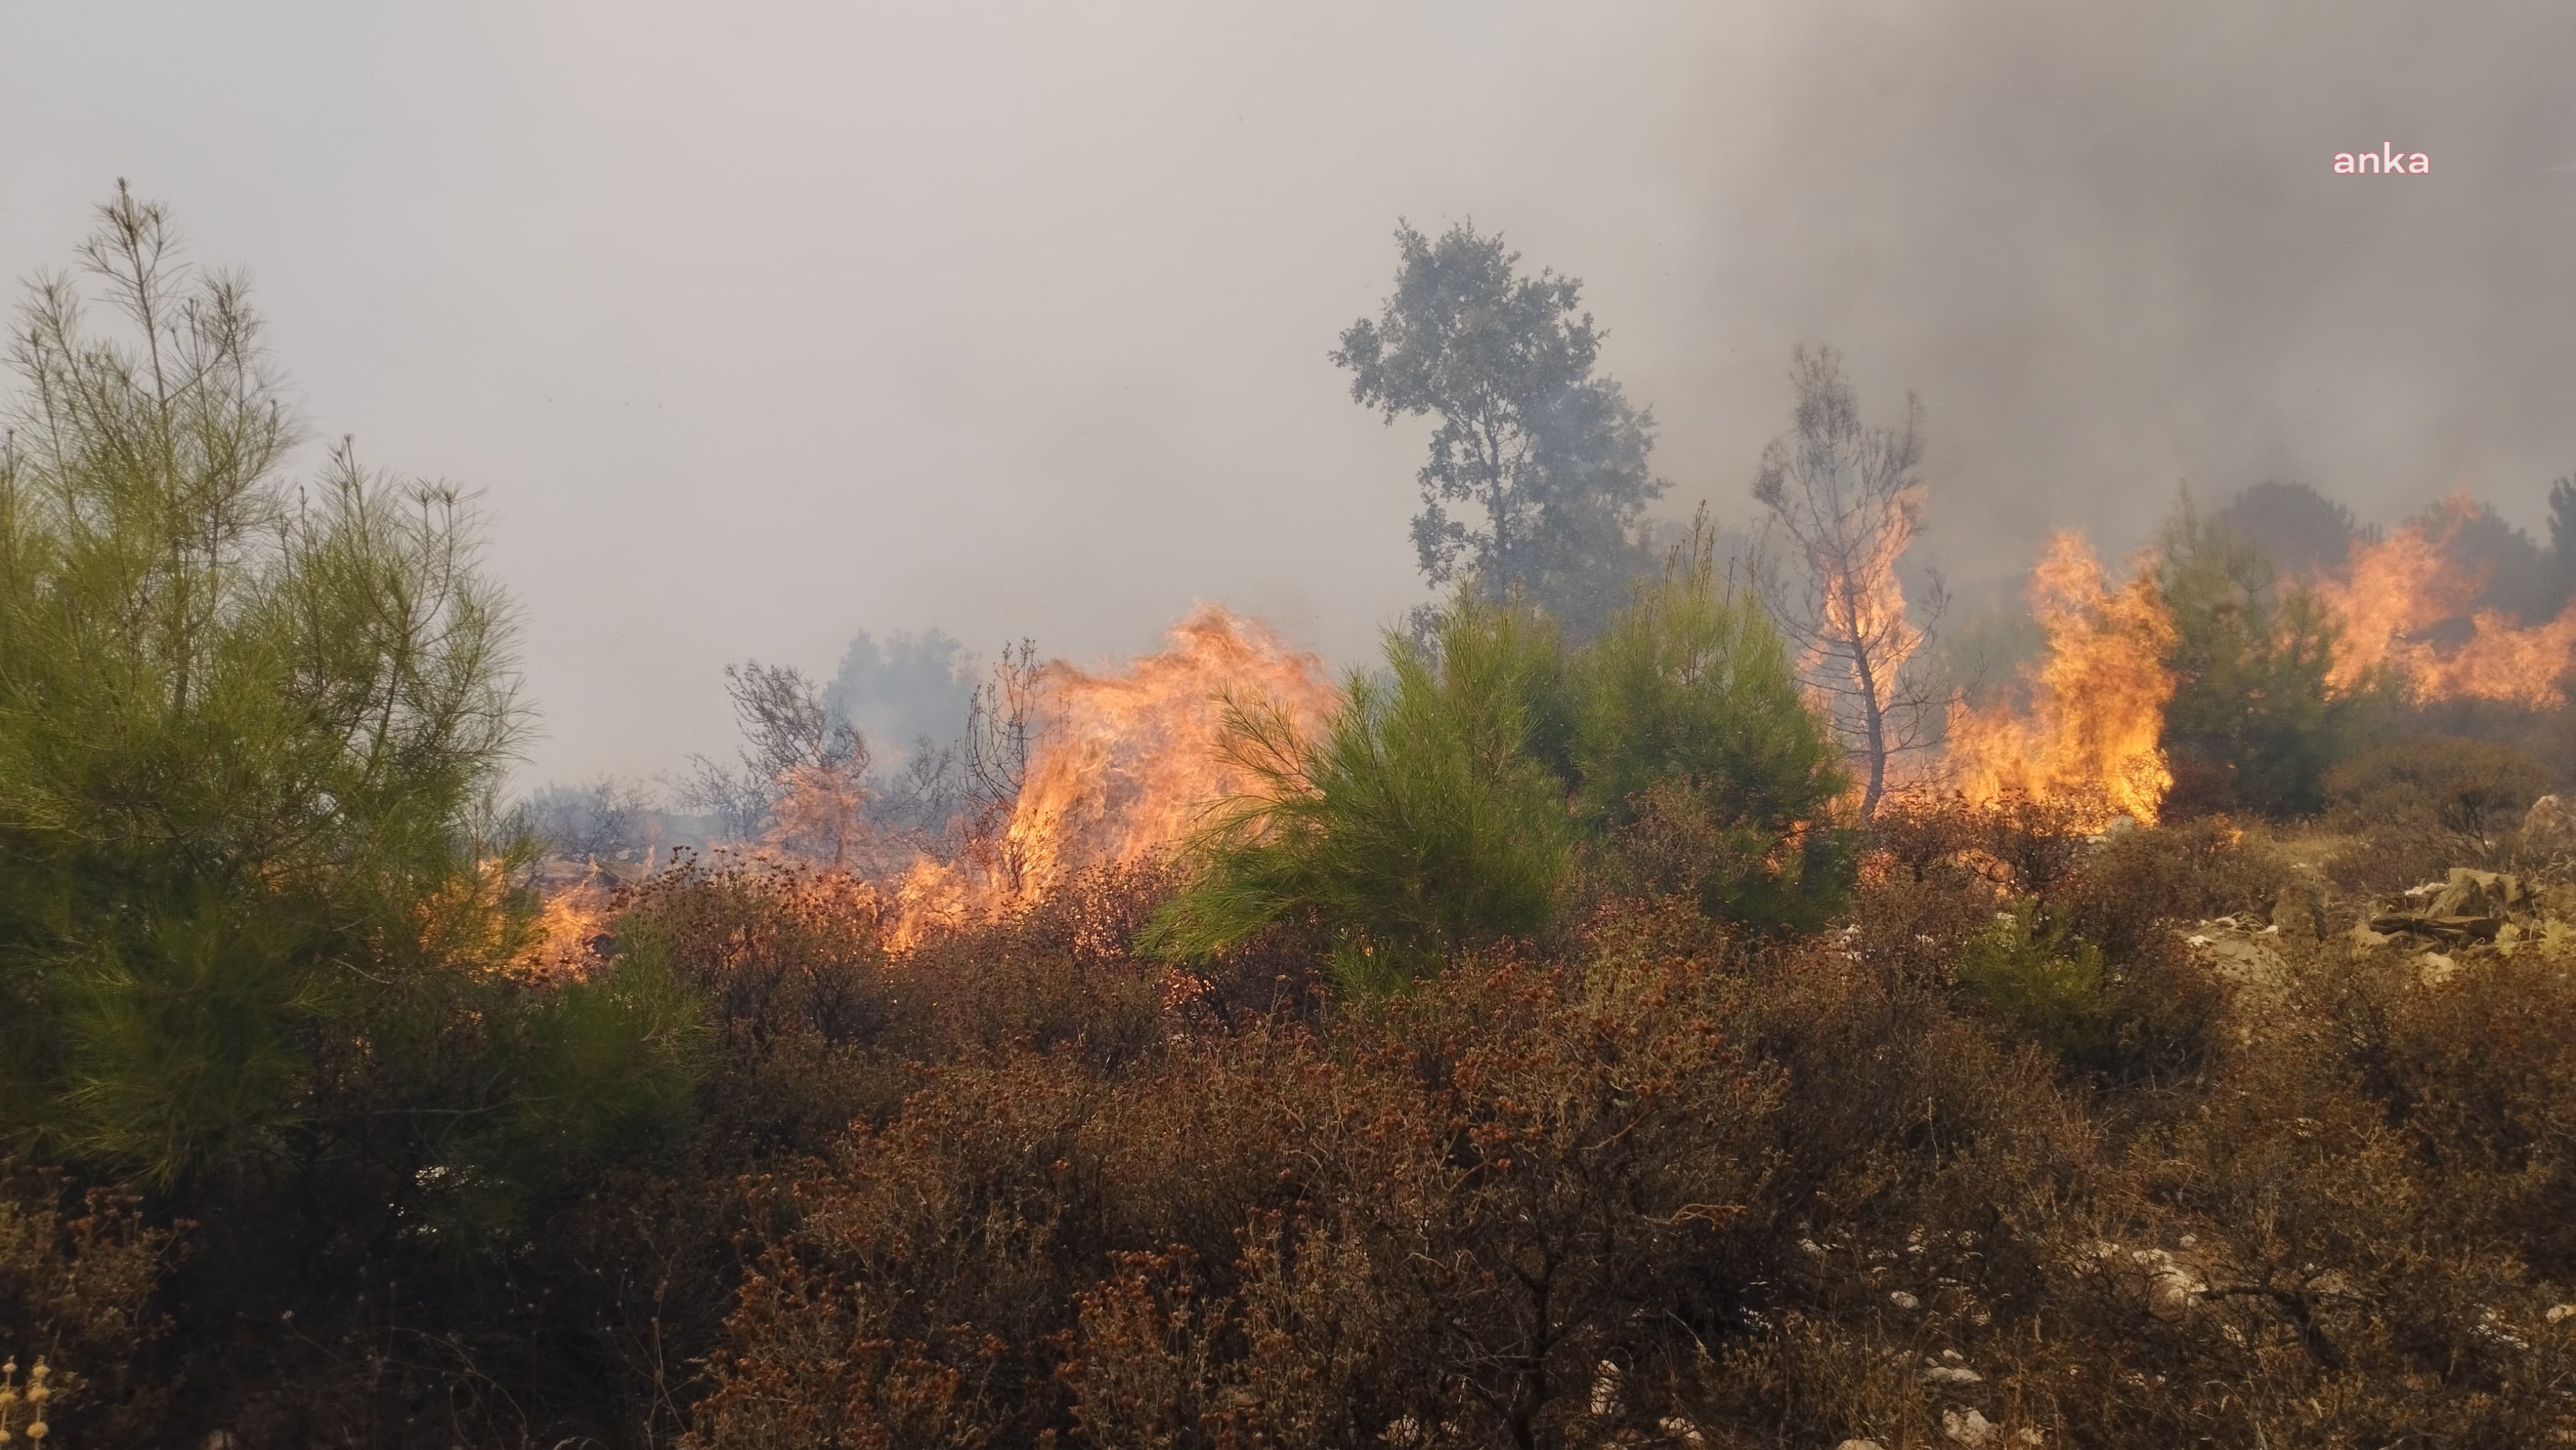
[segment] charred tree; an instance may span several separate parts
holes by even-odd
[[[962,750],[962,853],[1016,896],[1022,888],[1027,864],[1024,846],[1011,838],[1009,828],[1026,782],[1041,676],[1031,639],[1003,649],[988,679],[976,687],[970,700],[968,723]]]
[[[685,789],[693,803],[718,815],[730,832],[745,839],[766,836],[841,869],[862,830],[870,752],[863,735],[824,705],[818,688],[793,666],[768,666],[755,660],[725,668],[727,687],[743,737],[734,768],[695,756],[695,775]]]
[[[1919,527],[1924,488],[1918,477],[1923,449],[1921,403],[1910,395],[1902,423],[1894,427],[1865,425],[1835,350],[1799,348],[1795,354],[1796,426],[1767,446],[1753,491],[1770,515],[1754,569],[1768,603],[1784,630],[1803,648],[1803,674],[1826,703],[1830,723],[1862,776],[1861,819],[1870,819],[1887,789],[1891,759],[1930,744],[1940,702],[1918,672],[1907,668],[1929,635],[1911,622],[1896,564]],[[1936,616],[1943,598],[1936,578],[1930,606]]]

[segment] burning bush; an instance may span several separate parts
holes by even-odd
[[[1343,711],[1311,742],[1274,711],[1236,710],[1231,757],[1264,783],[1260,794],[1237,802],[1195,843],[1200,875],[1156,926],[1159,945],[1182,956],[1206,956],[1281,923],[1321,934],[1349,986],[1382,993],[1465,946],[1546,929],[1561,910],[1568,872],[1580,852],[1600,862],[1607,881],[1689,894],[1714,916],[1761,926],[1820,925],[1842,901],[1851,875],[1849,833],[1830,817],[1845,780],[1823,726],[1802,700],[1780,638],[1752,601],[1721,592],[1704,538],[1593,642],[1568,653],[1536,612],[1462,590],[1439,622],[1433,647],[1390,635],[1388,681],[1354,675]]]
[[[2159,591],[2177,631],[2170,659],[2178,684],[2166,711],[2162,740],[2175,776],[2170,807],[2181,813],[2252,812],[2278,817],[2313,814],[2324,805],[2323,774],[2363,745],[2385,709],[2379,676],[2364,676],[2343,690],[2328,688],[2343,631],[2314,590],[2276,580],[2270,560],[2218,518],[2202,518],[2187,497],[2166,524],[2159,553]]]
[[[1274,711],[1237,709],[1230,751],[1263,785],[1262,793],[1238,803],[1201,839],[1205,877],[1167,911],[1156,940],[1182,956],[1201,956],[1236,945],[1278,922],[1319,930],[1329,940],[1337,971],[1356,990],[1387,990],[1435,961],[1442,951],[1500,933],[1531,932],[1548,924],[1571,852],[1562,786],[1540,753],[1562,730],[1558,647],[1543,619],[1523,607],[1490,604],[1462,589],[1440,622],[1436,653],[1401,636],[1389,636],[1389,682],[1354,675],[1344,707],[1311,745]]]
[[[2377,542],[2355,541],[2342,578],[2323,581],[2318,590],[2341,620],[2345,639],[2329,682],[2339,688],[2353,687],[2382,667],[2394,672],[2409,699],[2427,701],[2466,697],[2556,708],[2566,703],[2560,682],[2576,662],[2576,605],[2545,621],[2526,623],[2508,609],[2487,605],[2494,560],[2476,558],[2472,537],[2504,528],[2488,511],[2460,492]],[[2437,626],[2466,624],[2444,638]]]
[[[2054,537],[2031,582],[2032,604],[2049,641],[2045,656],[2024,670],[2032,699],[2026,713],[2004,704],[1978,711],[1957,700],[1950,708],[1944,769],[1952,785],[1977,802],[2017,795],[2103,804],[2097,825],[2114,813],[2152,822],[2173,779],[2159,743],[2175,680],[2166,658],[2176,636],[2150,570],[2141,567],[2124,585],[2112,586],[2091,547],[2071,531]]]
[[[2466,497],[2457,495],[2383,539],[2354,532],[2339,514],[2319,518],[2294,490],[2252,490],[2244,518],[2277,525],[2307,559],[2340,540],[2340,570],[2281,581],[2256,545],[2231,530],[2237,510],[2205,520],[2185,501],[2127,584],[2112,588],[2088,545],[2072,533],[2055,538],[2032,576],[2032,605],[2046,651],[2020,670],[2027,700],[1953,698],[1938,783],[1982,802],[2017,793],[2101,801],[2142,822],[2164,809],[2306,815],[2324,803],[2326,770],[2401,724],[2555,744],[2568,730],[2564,685],[2576,668],[2576,606],[2536,622],[2499,605],[2489,584],[2500,557],[2537,561],[2536,547]],[[2560,594],[2525,584],[2503,592],[2555,606]]]

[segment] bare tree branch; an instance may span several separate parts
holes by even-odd
[[[1924,627],[1912,622],[1896,564],[1918,529],[1924,489],[1917,476],[1923,449],[1921,404],[1910,395],[1901,427],[1866,426],[1836,352],[1799,348],[1792,373],[1797,392],[1796,426],[1767,447],[1752,492],[1771,514],[1754,566],[1756,581],[1780,624],[1802,648],[1804,674],[1863,776],[1862,817],[1870,818],[1887,789],[1890,758],[1930,745],[1941,705],[1919,670],[1910,669],[1947,599],[1936,575]]]

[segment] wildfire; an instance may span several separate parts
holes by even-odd
[[[1035,899],[1076,871],[1096,866],[1133,864],[1187,836],[1209,805],[1251,787],[1222,756],[1226,700],[1276,702],[1304,730],[1318,725],[1339,702],[1318,658],[1288,649],[1265,628],[1219,607],[1203,605],[1171,632],[1167,646],[1114,674],[1091,673],[1058,660],[1042,672],[1027,773],[994,859],[977,869],[917,859],[893,890],[898,909],[895,944],[909,945],[934,923],[960,921]]]
[[[594,943],[605,930],[620,881],[595,867],[571,874],[568,863],[562,863],[567,869],[540,883],[542,905],[533,940],[513,964],[515,970],[535,977],[580,976],[598,963]]]
[[[1907,621],[1907,603],[1896,565],[1916,533],[1916,519],[1926,490],[1919,485],[1900,493],[1882,528],[1867,532],[1859,545],[1839,555],[1849,567],[1822,569],[1828,581],[1823,611],[1828,639],[1870,641],[1873,666],[1891,678],[1924,642],[1922,632]]]
[[[2119,813],[2152,824],[2172,777],[2158,743],[2175,679],[2163,660],[2176,635],[2146,567],[2116,589],[2107,582],[2100,560],[2079,533],[2057,533],[2033,574],[2030,601],[2049,642],[2043,658],[2023,671],[2031,692],[2026,713],[2002,705],[1981,712],[1955,700],[1950,707],[1946,764],[1954,785],[1971,800],[1992,801],[2012,794],[2098,804],[2104,820]]]
[[[1840,531],[1809,546],[1810,564],[1823,584],[1818,627],[1808,641],[1803,666],[1812,705],[1823,715],[1875,743],[1914,729],[1910,710],[1903,724],[1887,719],[1899,673],[1924,643],[1924,633],[1908,621],[1906,596],[1896,565],[1914,536],[1925,490],[1920,485],[1898,492],[1875,517],[1875,526]],[[1876,799],[1885,782],[1872,776],[1858,783],[1865,802]]]
[[[2314,588],[2342,625],[2343,638],[2328,680],[2331,687],[2347,690],[2363,684],[2382,667],[2394,672],[2408,696],[2421,702],[2473,697],[2554,709],[2565,702],[2557,681],[2576,663],[2576,604],[2545,625],[2523,626],[2498,611],[2482,610],[2470,615],[2470,638],[2444,651],[2421,633],[2464,614],[2486,583],[2485,571],[2461,564],[2453,548],[2463,528],[2479,516],[2478,505],[2464,493],[2454,493],[2429,517],[2410,522],[2379,543],[2354,543],[2342,578],[2314,580]]]

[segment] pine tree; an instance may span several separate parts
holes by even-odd
[[[73,273],[35,281],[11,353],[19,383],[0,456],[0,1145],[170,1188],[373,1144],[381,1165],[467,1151],[461,1128],[551,1136],[521,1085],[554,1044],[599,1040],[616,995],[528,1004],[491,971],[526,942],[532,907],[510,882],[518,848],[493,826],[492,792],[522,730],[509,602],[479,566],[474,514],[456,490],[369,474],[344,442],[301,487],[284,472],[299,439],[241,280],[183,264],[166,213],[119,188]],[[101,290],[123,330],[93,328],[84,286]],[[366,1197],[417,1192],[404,1167]]]
[[[1638,536],[1643,510],[1669,486],[1651,471],[1652,413],[1632,406],[1615,380],[1595,374],[1602,332],[1580,306],[1580,281],[1546,270],[1524,277],[1502,240],[1461,224],[1434,241],[1408,225],[1399,228],[1398,281],[1378,320],[1361,319],[1345,330],[1331,360],[1352,373],[1352,397],[1386,417],[1438,415],[1428,460],[1417,475],[1424,507],[1411,526],[1421,568],[1435,586],[1471,578],[1490,600],[1516,592],[1551,615],[1575,640],[1590,636],[1625,601],[1628,583],[1654,563]]]

